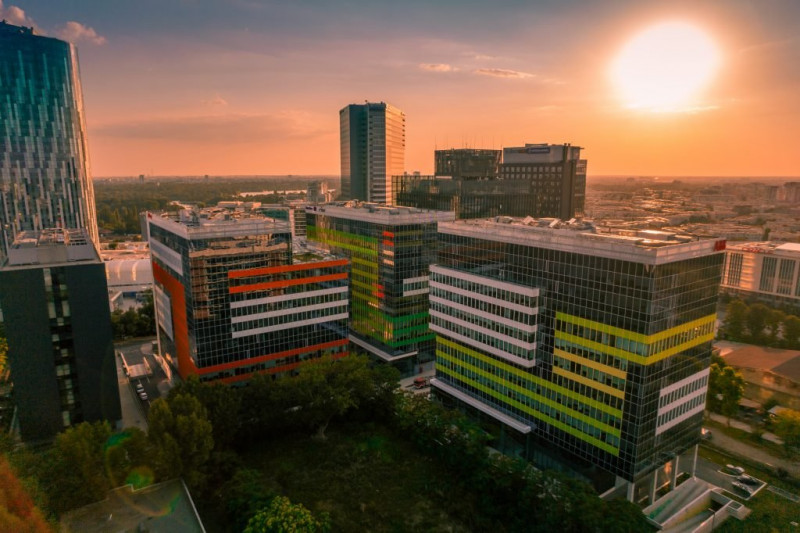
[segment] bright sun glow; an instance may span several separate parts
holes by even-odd
[[[611,78],[626,106],[649,111],[664,112],[676,112],[698,107],[694,99],[701,89],[705,87],[715,74],[720,62],[720,55],[713,41],[700,29],[682,22],[668,22],[652,26],[634,37],[620,52],[611,67]]]

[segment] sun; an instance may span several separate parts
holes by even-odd
[[[700,29],[684,22],[672,21],[651,26],[632,38],[621,50],[611,65],[610,77],[625,105],[630,108],[658,112],[676,112],[697,107],[695,100],[699,93],[714,77],[721,61],[717,46],[707,34]]]

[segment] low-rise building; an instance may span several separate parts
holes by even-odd
[[[759,300],[773,307],[788,307],[800,312],[800,267],[800,244],[773,242],[768,241],[731,244],[726,250],[721,289],[725,293],[742,298]]]

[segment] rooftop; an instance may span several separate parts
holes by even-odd
[[[650,230],[628,230],[600,232],[591,221],[576,219],[565,221],[554,218],[521,218],[500,216],[488,219],[460,220],[456,222],[447,222],[439,225],[439,233],[469,236],[495,241],[541,247],[570,252],[582,253],[649,264],[662,264],[723,251],[725,240],[701,239],[692,235]]]
[[[339,202],[317,206],[306,206],[306,214],[322,214],[339,218],[368,221],[383,224],[415,224],[450,221],[455,220],[455,212],[427,210],[417,208],[364,202],[354,200],[346,202]]]
[[[146,531],[152,533],[167,532],[206,533],[187,488],[181,480],[173,480],[135,490],[129,485],[109,491],[107,499],[86,506],[70,512],[61,521],[62,530],[88,533],[99,532],[135,532]]]
[[[99,261],[99,255],[85,229],[71,229],[54,228],[38,231],[25,231],[18,234],[8,251],[7,260],[4,266],[11,267],[29,265],[66,263],[78,261]]]
[[[147,212],[148,222],[189,239],[194,238],[205,238],[226,237],[249,234],[291,233],[291,228],[288,221],[267,217],[255,209],[230,209],[220,206],[198,209],[193,208],[180,210],[177,214],[172,212],[157,213]]]
[[[783,255],[788,254],[795,255],[800,254],[800,244],[796,243],[786,243],[774,241],[761,241],[757,242],[748,242],[731,244],[728,248],[738,251],[757,253],[764,253],[769,254],[782,251]]]

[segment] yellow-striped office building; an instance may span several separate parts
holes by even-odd
[[[725,242],[647,230],[617,235],[600,232],[590,223],[575,220],[498,218],[439,223],[438,263],[431,266],[430,293],[431,330],[436,333],[436,377],[432,383],[437,397],[469,410],[503,435],[497,445],[528,458],[560,456],[618,488],[630,499],[638,501],[657,484],[653,473],[670,463],[677,471],[676,458],[699,441],[706,396],[717,300]]]

